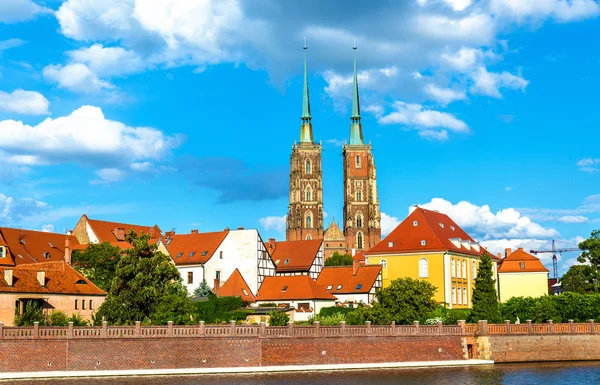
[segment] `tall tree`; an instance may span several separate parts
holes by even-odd
[[[157,251],[157,245],[148,243],[150,236],[149,234],[139,236],[131,230],[126,237],[126,241],[130,243],[132,247],[124,251],[116,267],[115,275],[106,300],[98,310],[98,316],[104,316],[108,322],[115,324],[131,324],[137,321],[153,323],[162,323],[170,317],[172,322],[181,323],[191,319],[192,306],[186,291],[182,286],[180,275],[168,256]],[[155,312],[160,315],[156,322],[151,318]],[[172,308],[168,303],[178,303],[177,309]]]
[[[472,297],[473,308],[471,314],[471,320],[475,322],[482,320],[486,320],[491,323],[499,321],[498,299],[492,265],[492,261],[490,255],[486,253],[481,258],[478,270]]]
[[[400,324],[410,324],[417,320],[422,320],[435,309],[436,303],[433,297],[437,289],[434,285],[426,281],[417,279],[407,278],[400,278],[392,281],[389,286],[377,291],[376,296],[377,301],[373,305],[372,311],[376,314],[381,315],[380,319],[385,319],[385,313],[388,313],[390,318]]]
[[[598,276],[598,270],[592,266],[588,265],[572,265],[569,269],[561,278],[561,287],[564,291],[585,294],[599,292],[600,290]]]
[[[84,251],[74,250],[72,255],[73,263],[73,267],[93,282],[96,286],[105,291],[109,290],[115,274],[117,264],[120,258],[121,248],[110,245],[110,243],[105,242],[98,244],[89,244]]]
[[[353,263],[353,258],[351,255],[347,254],[339,254],[338,252],[334,252],[330,257],[325,260],[325,266],[343,266],[352,265]]]

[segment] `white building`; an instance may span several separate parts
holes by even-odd
[[[256,294],[265,276],[271,276],[275,274],[275,268],[257,230],[241,228],[237,230],[226,229],[219,232],[200,233],[195,229],[189,234],[176,234],[172,232],[167,232],[158,249],[166,249],[173,260],[190,295],[205,279],[209,286],[214,288],[215,282],[220,284],[226,281],[237,268],[253,294]]]

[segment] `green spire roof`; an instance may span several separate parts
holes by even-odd
[[[356,60],[356,55],[354,59],[353,84],[352,104],[351,125],[350,138],[349,145],[364,145],[363,139],[361,122],[360,111],[360,105],[358,89],[357,71]],[[353,48],[356,52],[356,43]]]
[[[301,134],[300,143],[313,143],[313,138],[311,118],[310,109],[309,90],[308,85],[308,76],[306,54],[305,52],[304,61],[304,80],[303,93],[302,114],[301,118],[302,122],[301,129]],[[305,42],[304,49],[306,53],[307,47]]]

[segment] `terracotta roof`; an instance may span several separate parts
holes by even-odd
[[[210,259],[228,234],[230,230],[225,230],[218,232],[197,233],[185,234],[175,234],[171,235],[163,241],[165,245],[176,265],[183,265],[204,264]]]
[[[8,250],[7,256],[4,260],[0,259],[0,265],[15,265],[35,263],[55,261],[64,261],[65,242],[67,238],[71,240],[72,247],[79,245],[75,236],[56,233],[0,227],[0,246],[6,246]]]
[[[65,262],[46,262],[40,263],[19,265],[15,267],[0,266],[0,292],[28,293],[45,294],[67,294],[90,295],[105,295],[107,294]],[[5,270],[13,270],[13,285],[9,286],[5,279]],[[36,275],[40,271],[44,271],[45,275],[45,286],[41,286]]]
[[[354,261],[361,262],[361,263],[366,261],[365,254],[364,256],[365,251],[363,250],[354,255],[353,258]]]
[[[471,246],[475,241],[447,215],[418,207],[383,240],[364,254],[368,257],[373,255],[393,253],[405,253],[429,251],[448,251],[471,255],[481,256],[487,251],[481,246]],[[490,254],[494,260],[498,258]]]
[[[121,223],[90,219],[87,219],[87,222],[100,242],[109,242],[111,245],[123,248],[129,248],[131,245],[127,242],[118,238],[116,232],[119,228],[124,229],[124,233],[125,235],[131,230],[135,231],[138,235],[145,234],[151,234],[151,239],[156,240],[160,238],[162,233],[160,229],[157,225],[151,226],[145,226]]]
[[[329,292],[335,294],[369,293],[376,281],[381,271],[381,265],[370,265],[366,266],[362,265],[358,267],[356,274],[354,274],[353,266],[346,266],[324,267],[321,271],[316,283],[324,288]]]
[[[520,248],[501,260],[498,269],[498,273],[533,272],[544,272],[548,273],[549,271],[541,262],[538,258],[526,252],[521,248]]]
[[[345,239],[344,235],[342,231],[334,220],[333,220],[329,227],[325,230],[324,237],[325,240],[338,240],[345,241]]]
[[[271,276],[265,277],[256,297],[256,301],[273,301],[296,300],[312,300],[316,299],[333,300],[337,298],[329,293],[321,286],[316,284],[314,280],[308,276],[304,275],[302,276]]]
[[[309,271],[321,247],[324,240],[320,239],[308,240],[288,241],[276,242],[274,249],[270,249],[270,255],[276,267],[276,272]]]
[[[227,280],[219,289],[219,297],[227,297],[232,296],[237,297],[241,297],[243,301],[248,302],[255,302],[255,298],[252,292],[237,267]]]

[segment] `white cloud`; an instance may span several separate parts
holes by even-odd
[[[449,88],[441,88],[433,84],[427,84],[425,87],[425,92],[431,96],[434,100],[445,106],[455,101],[460,100],[466,100],[466,93],[461,90],[457,90]]]
[[[492,42],[496,33],[496,25],[492,17],[488,14],[475,12],[462,18],[454,18],[436,14],[421,15],[416,18],[415,23],[416,30],[421,34],[433,40],[450,42],[457,41],[473,44],[487,44]]]
[[[488,72],[486,68],[482,66],[473,72],[472,79],[474,83],[470,90],[471,93],[485,95],[497,98],[501,98],[500,88],[505,88],[524,91],[529,83],[529,81],[519,76],[511,74],[505,71],[501,73]]]
[[[427,138],[441,140],[447,139],[447,132],[444,130],[433,130],[436,129],[448,129],[457,133],[469,133],[470,130],[467,124],[451,115],[451,114],[428,109],[418,104],[413,104],[397,101],[393,103],[395,111],[383,116],[378,119],[379,123],[384,124],[399,124],[413,127],[420,131],[421,136]]]
[[[0,91],[0,110],[10,112],[21,114],[38,115],[43,115],[48,114],[49,101],[40,93],[33,91],[26,91],[21,89],[17,89],[10,93],[2,91]]]
[[[0,53],[5,50],[18,47],[26,43],[23,40],[15,38],[12,39],[11,39],[0,41]]]
[[[105,184],[106,185],[113,183],[118,182],[122,180],[126,177],[127,173],[121,169],[115,168],[104,168],[96,171],[95,174],[100,178],[95,180],[90,181],[90,184],[95,185]]]
[[[31,0],[5,0],[0,2],[0,23],[12,23],[30,20],[39,14],[50,13],[50,9],[40,6]]]
[[[484,61],[496,61],[500,59],[499,55],[490,50],[483,51],[483,49],[470,47],[462,47],[454,52],[447,51],[441,54],[441,62],[445,67],[462,72],[467,72],[483,64]]]
[[[600,164],[600,158],[585,158],[583,159],[582,159],[577,162],[577,166],[578,166],[580,171],[591,173],[597,172],[598,171],[597,167],[592,167]]]
[[[285,215],[280,217],[278,216],[269,216],[258,219],[265,230],[271,230],[273,229],[281,233],[285,232],[286,228],[286,220],[287,216]]]
[[[98,77],[126,75],[142,71],[146,65],[136,52],[118,47],[105,47],[100,44],[95,44],[89,47],[67,52],[73,62],[82,63]]]
[[[382,212],[381,215],[381,227],[382,237],[385,237],[399,225],[401,221],[398,217],[391,216],[387,214]]]
[[[519,208],[518,210],[524,213],[533,219],[541,221],[554,221],[563,216],[575,216],[594,213],[600,213],[600,194],[596,194],[585,197],[581,205],[574,208],[568,208],[566,209],[562,208],[558,209],[552,208]]]
[[[156,129],[147,127],[132,127],[116,121],[106,119],[100,108],[91,106],[83,106],[69,115],[54,119],[48,118],[33,127],[19,121],[9,120],[0,121],[0,149],[18,163],[25,164],[58,163],[73,161],[109,168],[115,165],[128,165],[132,162],[162,159],[181,142],[180,136],[168,136]]]
[[[79,63],[72,63],[64,66],[60,65],[50,65],[44,68],[43,73],[44,77],[48,80],[57,83],[60,88],[64,88],[77,93],[97,93],[104,89],[111,89],[115,87],[111,84],[98,78],[96,74],[91,71],[85,64]]]
[[[586,217],[581,215],[577,215],[575,216],[563,216],[558,219],[559,222],[570,224],[576,224],[585,223],[589,222],[589,218]]]
[[[44,232],[54,232],[55,230],[54,225],[50,224],[44,224],[43,226],[42,224],[41,230]]]
[[[361,89],[378,90],[384,90],[389,88],[394,83],[389,80],[398,76],[399,72],[395,66],[360,71],[357,72],[357,78]],[[322,73],[327,85],[324,90],[333,100],[349,100],[352,94],[351,89],[353,82],[353,77],[351,73],[344,75],[338,73],[334,71],[329,70]]]
[[[491,0],[490,5],[490,9],[498,16],[520,21],[524,21],[528,19],[538,19],[553,18],[559,21],[565,22],[589,18],[597,16],[600,12],[600,6],[595,0],[550,0],[532,1],[510,0]]]
[[[30,198],[17,198],[5,195],[0,192],[0,222],[6,225],[11,225],[19,222],[21,219],[47,207],[46,203]]]

